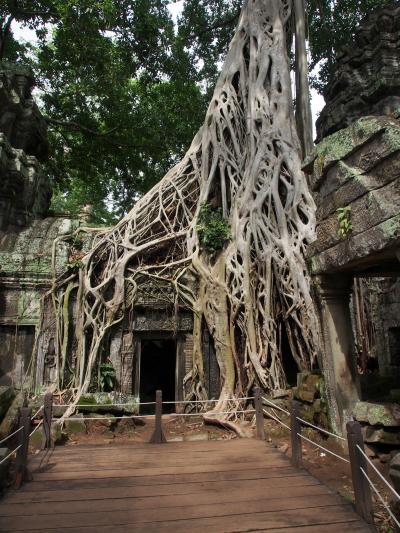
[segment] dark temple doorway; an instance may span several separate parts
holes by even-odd
[[[163,401],[175,401],[175,385],[176,363],[176,341],[172,339],[142,339],[141,343],[140,380],[140,402],[154,402],[156,390],[162,390],[163,397]],[[142,406],[140,410],[143,413],[154,413],[154,405],[150,406]],[[174,404],[163,405],[163,412],[174,412],[176,408]]]
[[[297,364],[293,356],[292,351],[287,333],[286,328],[284,324],[282,324],[280,332],[280,351],[282,359],[282,364],[283,368],[286,378],[288,386],[292,387],[297,385],[297,376],[299,369]]]

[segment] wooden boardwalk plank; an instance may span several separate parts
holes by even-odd
[[[244,492],[253,491],[260,491],[274,489],[290,487],[306,487],[319,485],[318,481],[307,475],[299,475],[292,476],[255,479],[239,479],[228,481],[215,481],[150,485],[144,485],[100,487],[81,489],[64,489],[45,491],[33,491],[21,490],[9,493],[6,497],[7,505],[16,504],[51,502],[65,502],[83,499],[87,501],[99,499],[130,497],[154,497],[173,494],[192,494],[204,492],[211,493],[232,490],[238,487]],[[3,514],[3,507],[0,505],[0,515]]]
[[[241,485],[240,488],[226,487],[226,492],[210,491],[205,488],[200,492],[188,492],[182,493],[141,497],[131,496],[126,492],[118,497],[110,490],[104,498],[90,499],[90,512],[96,512],[114,510],[125,511],[143,509],[152,509],[155,505],[159,509],[174,506],[179,502],[179,506],[190,505],[194,502],[198,505],[213,504],[217,498],[219,504],[250,501],[260,498],[260,488],[256,489],[252,487],[244,491]],[[71,513],[77,513],[86,512],[88,508],[87,496],[84,500],[67,500],[71,503],[66,505],[65,500],[56,502],[53,501],[50,507],[48,502],[40,503],[29,503],[25,502],[15,503],[0,507],[0,516],[22,516],[34,514]],[[301,496],[306,492],[307,496],[331,494],[328,488],[318,485],[288,486],[282,487],[275,487],[271,499]]]
[[[48,455],[44,471],[34,473],[34,481],[25,485],[22,490],[9,493],[0,504],[0,529],[3,533],[15,531],[73,533],[169,532],[174,533],[200,532],[225,533],[259,531],[295,533],[313,532],[330,533],[335,530],[361,532],[371,531],[354,512],[352,506],[304,471],[294,469],[284,455],[262,442],[254,440],[236,439],[230,441],[213,441],[170,443],[165,445],[79,446],[61,448]],[[38,467],[41,461],[36,457],[31,465]]]

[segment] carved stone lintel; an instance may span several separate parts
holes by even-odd
[[[349,303],[352,290],[352,276],[344,274],[334,274],[328,275],[319,275],[314,278],[318,293],[318,294],[322,301],[341,302],[345,301]]]

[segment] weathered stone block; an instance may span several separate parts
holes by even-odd
[[[8,458],[4,463],[0,465],[0,490],[5,488],[6,487],[7,479],[7,474],[11,458]],[[9,448],[3,447],[1,448],[0,449],[0,462],[4,460],[10,452]]]
[[[369,114],[377,115],[388,114],[395,115],[400,103],[398,87],[399,83],[398,66],[400,62],[398,21],[400,11],[397,2],[385,3],[379,9],[371,11],[368,16],[356,30],[350,45],[345,46],[337,52],[336,63],[324,92],[326,104],[316,123],[318,140],[333,132],[345,127],[359,117]]]
[[[300,417],[309,422],[313,423],[314,421],[315,415],[315,411],[313,405],[311,404],[304,403],[300,408]]]
[[[130,418],[131,419],[122,419],[116,420],[117,425],[116,426],[114,432],[120,434],[127,433],[131,432],[135,430],[135,424],[134,420]]]
[[[0,437],[8,435],[11,431],[15,424],[19,413],[19,409],[22,407],[24,399],[22,394],[20,393],[13,399],[12,403],[0,425]]]
[[[400,180],[395,180],[386,186],[377,190],[373,190],[359,198],[350,204],[351,211],[349,215],[353,228],[351,232],[351,237],[355,237],[359,234],[395,216],[399,213],[399,206],[398,201],[400,197]],[[332,213],[327,219],[320,222],[317,228],[317,244],[315,248],[318,253],[345,239],[338,234],[339,226],[339,222],[337,213]]]
[[[65,430],[68,435],[74,434],[85,433],[87,432],[86,424],[84,418],[83,414],[76,414],[73,416],[74,420],[72,420],[66,419],[65,424]]]
[[[103,393],[105,392],[100,392],[96,393],[87,393],[80,398],[78,403],[79,407],[78,408],[80,412],[93,413],[120,413],[137,414],[139,409],[138,400],[135,396],[117,392]]]
[[[400,446],[400,431],[389,431],[382,428],[379,428],[367,426],[363,428],[363,434],[365,442],[369,443],[382,444],[396,446]]]
[[[339,242],[333,246],[317,254],[315,252],[315,247],[310,249],[310,258],[309,262],[314,274],[329,273],[334,272],[345,267],[350,267],[354,264],[359,265],[361,260],[367,265],[370,257],[381,252],[385,248],[394,250],[400,243],[400,215],[397,215],[373,227],[362,233],[355,235],[350,234],[345,240]]]
[[[399,494],[400,492],[400,453],[396,454],[391,461],[390,466],[389,475],[394,486],[394,487]]]
[[[99,431],[104,433],[109,432],[111,428],[115,425],[116,421],[113,415],[108,413],[103,415],[95,412],[91,412],[86,415],[85,420],[85,424],[88,432],[93,431]],[[90,418],[96,418],[96,420],[90,420]]]
[[[365,422],[373,426],[400,427],[400,405],[394,404],[381,404],[365,402],[357,402],[352,413],[355,419],[360,422]]]
[[[321,386],[323,379],[320,374],[315,374],[308,372],[302,372],[297,375],[297,387],[293,389],[294,393],[294,398],[307,403],[313,403],[316,398],[320,396]]]
[[[0,386],[0,421],[2,420],[12,403],[12,402],[15,397],[15,392],[12,386]]]

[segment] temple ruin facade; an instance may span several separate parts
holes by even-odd
[[[313,154],[303,163],[317,207],[317,237],[307,253],[322,334],[320,367],[330,411],[330,423],[325,412],[326,424],[341,429],[351,416],[369,418],[367,400],[376,400],[378,405],[389,405],[399,391],[394,382],[400,377],[400,213],[400,8],[395,5],[379,10],[365,21],[356,34],[354,43],[339,56],[334,74],[325,94],[326,106],[317,122],[317,144]],[[60,386],[55,345],[59,340],[58,322],[51,300],[45,299],[56,278],[73,267],[71,259],[76,251],[85,252],[101,228],[76,239],[87,222],[87,214],[77,217],[50,213],[51,186],[43,169],[49,150],[45,122],[32,96],[33,77],[26,68],[4,64],[0,68],[0,384],[39,393],[47,388]],[[135,305],[109,334],[102,350],[101,359],[112,363],[116,373],[115,392],[152,402],[155,389],[163,389],[165,401],[178,402],[184,399],[186,391],[185,379],[192,365],[194,313],[188,306],[180,305],[178,311],[170,285],[160,286],[147,281],[140,286]],[[69,315],[62,387],[74,386],[73,377],[78,346],[74,325],[79,312],[72,287],[65,310]],[[219,398],[220,376],[212,335],[203,327],[202,350],[207,398]],[[298,380],[299,399],[310,406],[322,401],[311,390],[299,391],[320,382],[302,372]],[[283,364],[291,387],[297,371],[286,342]],[[375,379],[384,384],[386,395],[379,397],[370,392]],[[391,433],[400,423],[391,409],[393,423],[384,430]],[[93,392],[100,386],[94,375]],[[170,409],[179,411],[178,403]]]

